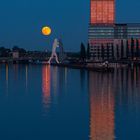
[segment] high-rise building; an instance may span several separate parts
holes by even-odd
[[[126,49],[127,39],[128,41],[129,49],[131,44],[130,40],[133,38],[135,40],[134,45],[135,53],[136,51],[136,40],[138,40],[139,44],[139,49],[140,47],[140,24],[133,24],[135,23],[127,24],[119,24],[115,22],[115,0],[91,0],[90,9],[90,21],[88,35],[88,43],[89,41],[91,59],[98,60],[102,60],[102,56],[103,57],[106,59],[110,59],[113,57],[117,57],[118,52],[119,53],[121,54],[121,52],[123,49],[124,53],[124,57],[126,57]],[[121,48],[122,40],[124,43],[123,48],[122,50]]]
[[[91,0],[90,8],[91,10],[90,23],[93,24],[97,24],[102,23],[100,24],[104,23],[104,24],[108,23],[113,24],[115,20],[115,0]]]

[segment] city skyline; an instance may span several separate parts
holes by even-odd
[[[71,1],[63,0],[15,0],[11,1],[7,0],[1,0],[0,9],[0,85],[0,112],[0,140],[84,140],[140,140],[139,130],[140,130],[140,36],[140,16],[139,14],[140,0],[69,0]]]
[[[54,37],[60,37],[63,41],[66,50],[71,51],[78,51],[81,42],[84,42],[86,44],[88,36],[89,10],[90,11],[89,4],[90,6],[90,1],[84,1],[86,0],[78,1],[70,1],[68,5],[67,2],[62,0],[58,2],[59,1],[54,2],[42,0],[41,2],[35,2],[31,0],[30,1],[24,0],[26,1],[20,1],[15,0],[11,2],[2,0],[1,3],[0,10],[1,24],[0,29],[1,33],[0,46],[4,46],[11,49],[14,45],[18,45],[20,47],[30,50],[45,50],[46,48],[50,50]],[[139,10],[140,2],[137,0],[131,1],[133,0],[127,0],[122,1],[120,0],[116,0],[116,22],[122,23],[140,22],[140,18],[138,10]],[[52,30],[52,36],[45,38],[41,33],[41,28],[45,25],[51,26]],[[55,14],[54,11],[58,11]],[[82,20],[82,25],[81,23]]]

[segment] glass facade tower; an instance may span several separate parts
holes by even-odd
[[[105,24],[110,23],[108,24],[113,24],[115,21],[115,0],[91,0],[91,6],[90,4],[91,8],[90,6],[91,11],[90,22],[92,24],[99,24],[97,23]]]
[[[115,23],[115,0],[90,0],[90,22],[88,32],[88,41],[90,48],[90,58],[95,60],[110,59],[120,57],[122,49],[121,46],[125,46],[124,47],[124,57],[126,57],[126,46],[128,45],[130,49],[130,47],[132,38],[133,40],[134,38],[134,48],[136,52],[136,46],[139,46],[139,50],[140,48],[140,23],[134,24],[136,23],[126,24]],[[123,45],[122,44],[123,41]]]

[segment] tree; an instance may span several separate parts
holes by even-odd
[[[109,47],[110,47],[108,43],[107,45],[107,60],[109,60]]]
[[[134,40],[135,39],[131,38],[131,58],[133,61],[134,57]]]
[[[80,52],[80,58],[84,61],[86,57],[86,52],[85,47],[83,43],[81,43]]]
[[[124,44],[122,39],[121,41],[121,59],[125,58],[124,57]]]
[[[118,43],[116,47],[117,54],[117,58],[118,60],[120,56],[119,53],[119,47]]]
[[[0,46],[0,57],[8,57],[10,54],[11,50],[6,48],[2,46],[1,48]]]
[[[128,60],[129,56],[129,43],[127,39],[126,44],[126,57]]]
[[[19,49],[19,47],[17,46],[13,46],[12,51],[18,51]]]
[[[101,48],[101,55],[103,61],[104,59],[104,45],[102,43]]]
[[[20,56],[25,56],[26,54],[26,50],[22,48],[17,47],[19,46],[14,46],[12,49],[12,51],[19,52]]]
[[[114,45],[112,43],[111,47],[112,53],[112,59],[114,59]]]
[[[136,57],[138,60],[139,54],[139,40],[137,38],[136,43]]]
[[[86,52],[87,56],[87,59],[90,59],[90,47],[88,42],[87,49],[87,54]]]
[[[100,57],[100,49],[98,45],[97,51],[98,57],[98,61]]]
[[[12,51],[18,51],[20,53],[26,53],[26,50],[22,48],[17,47],[19,46],[14,46],[12,49]]]

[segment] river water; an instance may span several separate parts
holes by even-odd
[[[140,70],[137,66],[133,69],[127,69],[125,68],[116,70],[112,73],[101,73],[83,70],[79,70],[64,68],[45,66],[47,65],[15,65],[1,64],[0,67],[0,140],[116,140],[140,140]]]

